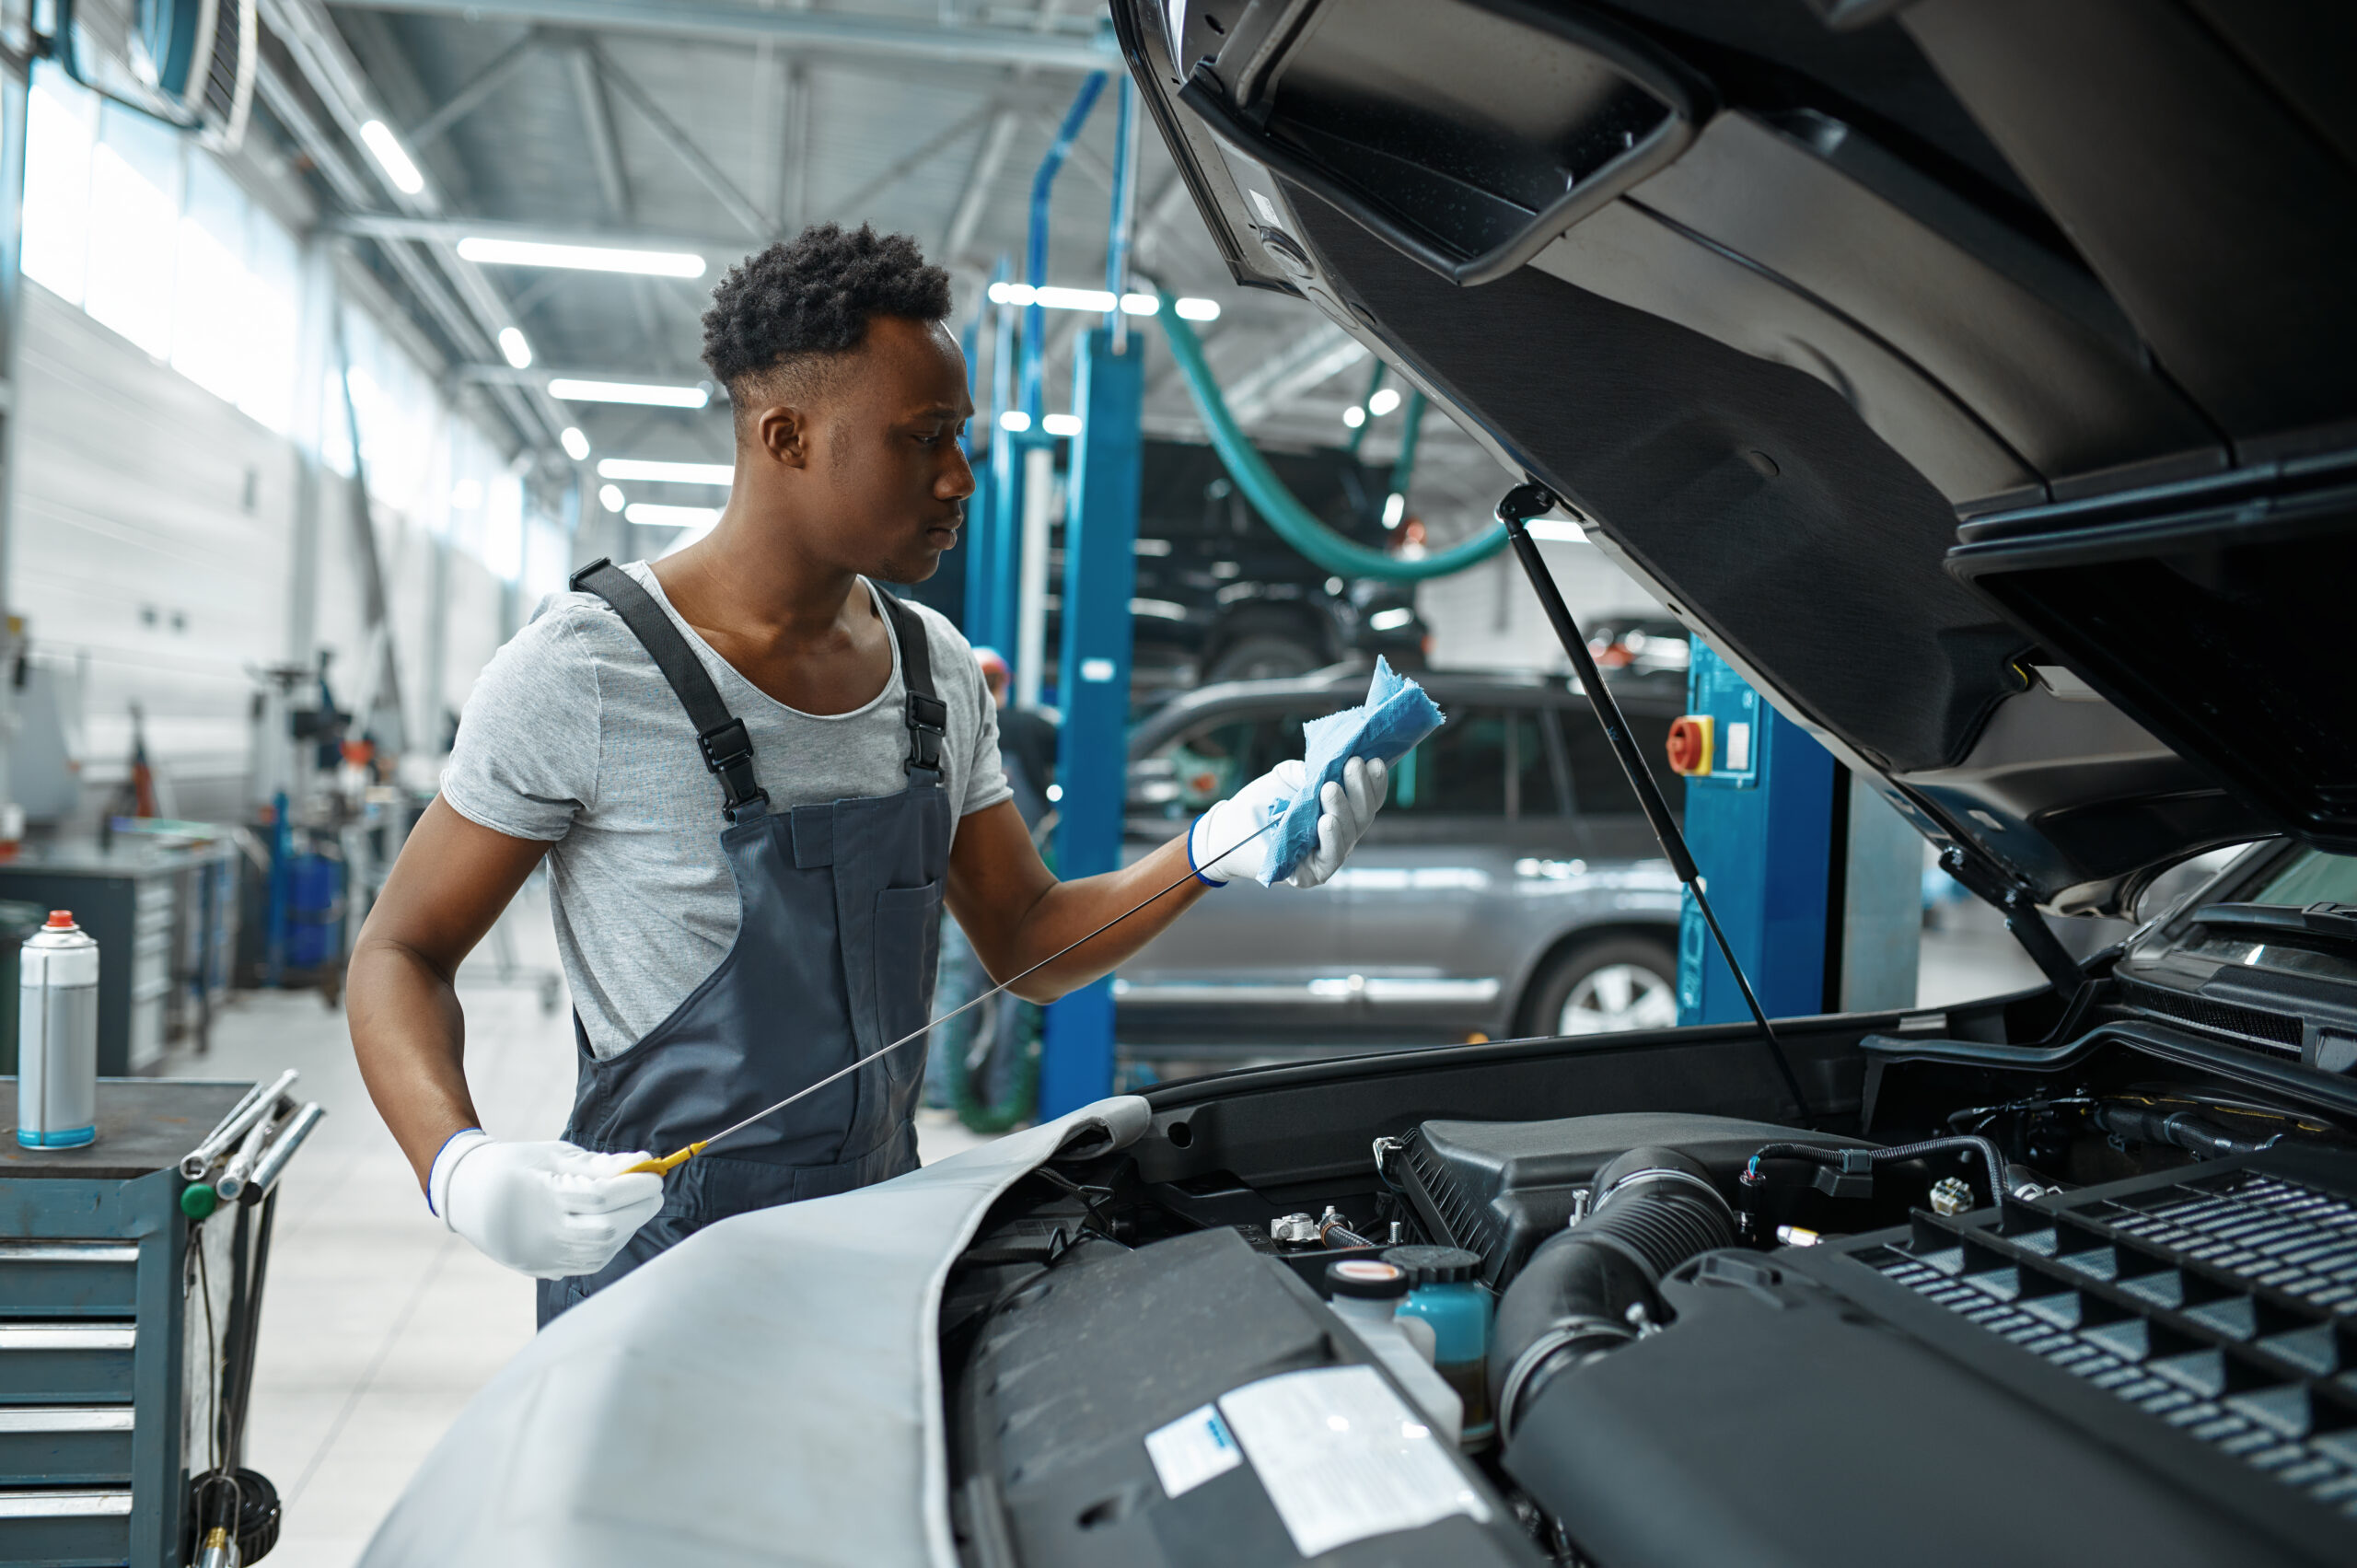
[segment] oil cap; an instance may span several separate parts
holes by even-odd
[[[1464,1249],[1425,1245],[1407,1245],[1385,1249],[1381,1260],[1404,1271],[1413,1285],[1462,1283],[1474,1279],[1480,1271],[1482,1261],[1478,1254]]]
[[[1389,1262],[1367,1259],[1341,1260],[1330,1264],[1326,1275],[1332,1295],[1364,1299],[1399,1299],[1407,1295],[1410,1286],[1409,1275],[1404,1270]]]

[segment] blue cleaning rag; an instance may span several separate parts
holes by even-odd
[[[1394,762],[1445,723],[1444,715],[1417,681],[1398,673],[1379,656],[1364,703],[1307,723],[1305,729],[1306,783],[1295,797],[1282,807],[1283,819],[1259,880],[1269,886],[1291,875],[1316,846],[1322,787],[1329,782],[1340,783],[1346,763],[1353,758]]]

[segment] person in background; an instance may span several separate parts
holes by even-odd
[[[1057,725],[1039,711],[1010,703],[1011,672],[1005,658],[994,649],[985,646],[974,650],[996,709],[1001,759],[1026,824],[1035,828],[1045,810],[1054,778],[1059,736]]]

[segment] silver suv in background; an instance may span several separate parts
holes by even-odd
[[[1388,804],[1340,874],[1319,889],[1232,885],[1122,967],[1116,979],[1117,1035],[1131,1056],[1195,1061],[1498,1038],[1596,1033],[1673,1026],[1679,887],[1659,854],[1585,699],[1559,677],[1434,671],[1421,677],[1449,722],[1394,769]],[[1368,668],[1353,663],[1296,678],[1209,685],[1174,702],[1133,730],[1130,747],[1127,854],[1142,855],[1185,821],[1283,760],[1302,755],[1304,724],[1363,698]],[[1677,703],[1635,690],[1623,695],[1631,721],[1674,802],[1683,795],[1666,768],[1665,739]]]

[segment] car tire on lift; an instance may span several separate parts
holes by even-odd
[[[1230,680],[1287,678],[1306,674],[1328,662],[1314,647],[1293,638],[1264,633],[1243,636],[1224,650],[1202,676],[1203,684]]]
[[[1516,1025],[1517,1035],[1527,1038],[1612,1032],[1676,1026],[1678,961],[1674,947],[1660,939],[1623,934],[1573,944],[1548,958],[1527,990]]]

